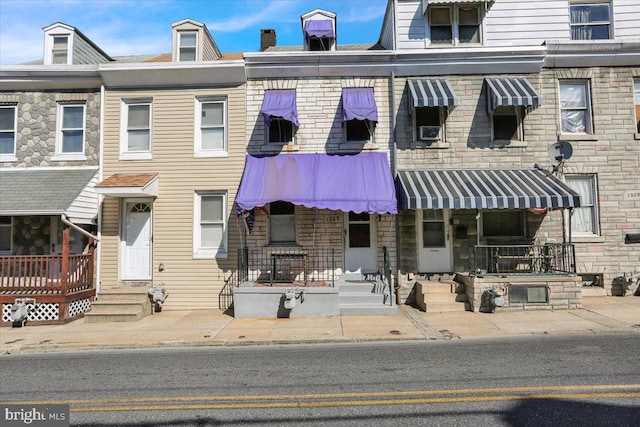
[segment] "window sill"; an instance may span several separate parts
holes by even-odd
[[[440,141],[416,141],[412,144],[416,148],[431,149],[446,149],[450,148],[450,144],[448,142]]]
[[[17,162],[18,160],[16,156],[14,155],[0,155],[0,162]]]
[[[596,135],[590,134],[558,134],[558,140],[573,141],[598,141],[598,137]]]
[[[375,150],[379,149],[378,143],[364,141],[360,142],[356,141],[350,141],[348,142],[342,142],[340,145],[340,149],[349,150]]]
[[[84,155],[72,154],[60,154],[51,157],[51,161],[86,161],[87,159],[88,158]]]
[[[152,154],[150,153],[121,153],[119,159],[120,160],[151,160],[152,158]]]
[[[197,151],[195,152],[194,153],[194,158],[224,158],[228,157],[228,152],[226,151]]]
[[[571,237],[572,244],[573,243],[604,243],[605,241],[605,237],[603,236],[592,235],[588,236],[575,236],[575,235]]]
[[[489,141],[489,147],[492,148],[526,148],[527,146],[527,142],[518,140],[492,140],[494,141]]]

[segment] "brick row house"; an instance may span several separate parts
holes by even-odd
[[[640,8],[633,0],[591,0],[491,1],[389,0],[378,40],[368,44],[339,44],[337,14],[319,8],[301,15],[299,46],[279,46],[274,28],[260,32],[260,51],[223,55],[203,23],[187,19],[172,24],[172,53],[111,58],[74,28],[59,23],[45,29],[45,64],[2,67],[2,174],[40,172],[54,168],[95,171],[83,184],[100,204],[85,222],[77,217],[70,230],[81,235],[71,241],[99,241],[95,281],[105,304],[94,304],[92,316],[108,310],[111,293],[145,293],[150,286],[162,284],[167,294],[166,309],[233,307],[236,317],[277,317],[396,312],[398,303],[414,303],[426,310],[560,309],[581,307],[582,290],[595,287],[611,295],[624,292],[619,276],[639,274],[638,246],[628,237],[640,232]],[[46,114],[30,112],[26,95],[42,97],[71,118],[85,104],[86,123],[83,153],[59,153],[53,131],[48,139],[53,162],[27,147],[39,142],[33,130]],[[30,212],[6,205],[3,178],[0,233],[6,256],[16,256]],[[49,252],[52,231],[31,253]],[[77,49],[96,52],[88,65]],[[56,66],[65,45],[69,64]],[[123,308],[116,319],[138,318]],[[53,30],[71,33],[66,45]],[[78,129],[62,127],[55,132],[72,135]],[[129,307],[124,299],[110,305]],[[36,71],[46,78],[30,80]],[[13,195],[16,206],[26,201]],[[67,180],[79,185],[84,177]]]

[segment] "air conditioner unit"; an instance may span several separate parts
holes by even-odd
[[[435,140],[439,139],[440,130],[441,126],[419,126],[419,140]]]

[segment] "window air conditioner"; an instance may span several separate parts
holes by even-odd
[[[419,140],[434,140],[439,139],[440,127],[441,126],[419,126]]]

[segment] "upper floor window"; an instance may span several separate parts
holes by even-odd
[[[54,35],[52,42],[52,53],[51,51],[52,64],[68,64],[69,54],[68,50],[69,46],[69,35]]]
[[[578,81],[560,81],[559,85],[561,116],[561,125],[562,133],[593,134],[591,103],[589,83],[585,80]]]
[[[344,131],[345,142],[365,143],[369,142],[373,142],[375,126],[378,120],[378,115],[377,108],[374,96],[373,88],[344,88],[342,92],[342,100]]]
[[[294,139],[295,127],[294,123],[285,119],[281,117],[273,117],[270,121],[267,131],[267,137],[269,143],[281,144],[290,144],[294,143]]]
[[[213,258],[227,255],[227,198],[226,193],[212,192],[195,192],[194,215],[194,257],[199,258]]]
[[[0,106],[0,161],[10,161],[15,160],[16,148],[17,118],[16,112],[17,108],[16,106]]]
[[[443,140],[443,132],[442,107],[416,107],[414,117],[416,141],[434,141]]]
[[[197,32],[193,31],[178,31],[179,45],[179,61],[196,61],[197,45]]]
[[[295,206],[288,202],[277,201],[269,204],[269,244],[296,244],[295,210]]]
[[[222,153],[226,153],[227,148],[226,123],[226,99],[222,98],[198,98],[196,102],[195,133],[195,148],[196,156],[218,155]]]
[[[440,6],[429,6],[429,15],[430,37],[432,44],[443,44],[454,45],[474,43],[481,43],[481,11],[479,5],[469,4],[462,5]]]
[[[266,133],[266,139],[268,143],[281,144],[293,144],[295,132],[300,123],[297,116],[296,89],[283,89],[281,90],[266,90],[260,111],[264,118]]]
[[[571,40],[602,40],[612,38],[611,31],[611,9],[609,1],[587,0],[572,0],[570,7],[571,35]]]
[[[139,99],[137,100],[123,100],[121,114],[121,157],[133,159],[146,159],[150,158],[151,152],[152,119],[152,103],[150,99]]]
[[[56,141],[56,155],[61,156],[70,155],[75,157],[84,155],[85,129],[85,105],[71,104],[58,104],[57,134]]]
[[[522,111],[522,107],[512,106],[497,106],[491,115],[492,133],[492,141],[519,141],[523,140],[522,123],[521,117]]]
[[[598,205],[597,184],[595,175],[566,175],[565,180],[567,185],[578,193],[580,197],[580,207],[574,209],[571,218],[572,235],[576,236],[586,236],[599,235]]]
[[[636,128],[636,132],[640,134],[640,79],[635,79],[634,82],[634,98],[635,110]]]

